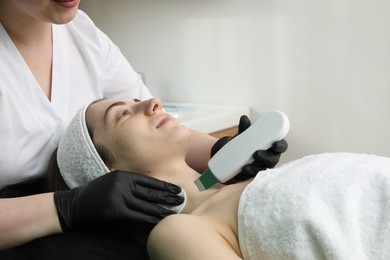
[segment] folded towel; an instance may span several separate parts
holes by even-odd
[[[278,168],[268,170],[259,174],[255,179],[244,191],[240,200],[238,216],[238,222],[240,245],[244,259],[349,259],[390,259],[390,158],[386,158],[372,155],[343,153],[334,153],[309,156],[286,164]]]
[[[77,112],[76,116],[73,119],[60,140],[57,153],[57,161],[62,177],[69,188],[73,188],[87,184],[90,181],[104,174],[109,172],[109,170],[99,155],[94,146],[88,132],[85,117],[86,110],[88,106],[85,106]]]

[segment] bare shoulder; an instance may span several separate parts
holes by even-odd
[[[196,231],[196,229],[192,230],[192,227],[194,227],[194,224],[200,224],[202,221],[199,217],[187,214],[175,214],[167,217],[162,220],[152,231],[150,235],[149,240],[153,240],[155,238],[159,238],[161,235],[165,238],[169,238],[173,239],[178,236],[188,234],[189,231],[194,232]],[[187,227],[184,230],[183,227]]]
[[[177,214],[175,215],[171,215],[162,220],[152,231],[149,236],[147,245],[148,253],[152,259],[172,259],[171,254],[175,257],[180,255],[177,253],[183,254],[183,252],[178,252],[176,250],[183,251],[184,247],[192,247],[191,245],[196,241],[199,236],[204,236],[200,232],[205,224],[196,216],[185,214]]]
[[[189,259],[240,259],[229,245],[220,235],[215,229],[213,224],[206,218],[200,216],[185,214],[178,214],[169,216],[162,220],[152,231],[148,240],[148,253],[151,259]],[[209,248],[218,248],[212,252],[210,252]]]

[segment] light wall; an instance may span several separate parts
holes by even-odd
[[[287,161],[309,154],[339,151],[373,153],[390,157],[390,1],[386,0],[191,0],[82,0],[81,6],[104,32],[117,44],[136,70],[145,74],[147,84],[154,95],[168,101],[226,104],[244,104],[251,107],[251,117],[253,121],[265,111],[275,109],[283,110],[290,117],[291,129],[288,137],[289,149],[281,161]]]

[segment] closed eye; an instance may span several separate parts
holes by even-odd
[[[128,115],[132,114],[130,110],[128,109],[123,110],[119,115],[119,118],[117,119],[120,119]]]
[[[128,115],[133,115],[134,113],[134,111],[130,109],[126,109],[122,111],[119,116],[118,119],[120,119]],[[138,99],[133,99],[133,102],[138,103],[139,103],[142,101]]]

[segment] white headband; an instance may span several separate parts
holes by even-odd
[[[80,109],[72,120],[61,139],[58,147],[57,156],[57,161],[62,177],[69,188],[73,188],[85,185],[92,180],[109,172],[109,170],[99,155],[89,135],[86,123],[85,116],[88,105]]]

